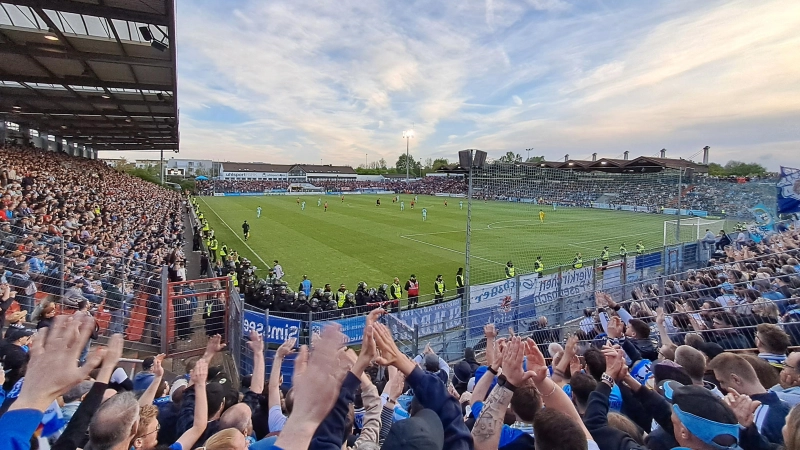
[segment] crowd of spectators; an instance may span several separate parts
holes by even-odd
[[[405,192],[428,195],[437,193],[466,194],[466,185],[463,177],[446,177],[432,176],[418,179],[412,179],[406,184],[405,180],[389,179],[382,181],[357,181],[321,180],[308,183],[325,192],[343,192],[363,190],[384,190],[399,193]],[[210,195],[215,192],[222,193],[245,193],[268,192],[274,190],[284,191],[289,189],[292,183],[285,181],[276,181],[254,180],[247,181],[233,180],[199,180],[197,184],[197,190],[202,195]]]
[[[374,310],[368,315],[359,352],[345,348],[346,339],[337,326],[328,326],[312,338],[310,347],[297,348],[295,338],[288,339],[276,352],[267,378],[263,338],[253,330],[247,344],[253,352],[253,370],[237,391],[222,367],[211,364],[225,345],[217,335],[210,339],[203,356],[188,363],[186,373],[166,383],[161,354],[147,359],[133,381],[117,366],[122,352],[121,336],[112,336],[107,347],[94,350],[80,366],[79,356],[94,327],[91,316],[58,316],[35,337],[15,330],[5,346],[27,347],[24,377],[5,390],[0,417],[0,442],[9,450],[49,447],[55,449],[186,449],[223,450],[270,449],[387,449],[464,450],[529,449],[546,450],[627,449],[800,449],[800,352],[791,352],[780,344],[789,338],[776,325],[758,326],[756,353],[724,351],[702,337],[655,351],[639,318],[634,318],[625,305],[606,298],[602,310],[605,338],[583,346],[576,333],[564,342],[538,342],[510,331],[503,337],[491,323],[483,328],[486,345],[485,360],[478,361],[472,348],[466,348],[463,359],[451,367],[428,347],[418,355],[403,355],[388,328],[379,320],[384,310]],[[297,350],[290,387],[284,384],[283,364]],[[667,314],[659,307],[654,321],[663,327]],[[547,360],[539,348],[545,344],[554,358]]]
[[[502,173],[493,173],[487,177],[475,177],[475,197],[488,200],[508,200],[531,199],[541,204],[581,207],[592,207],[593,203],[637,206],[649,212],[658,212],[663,208],[674,208],[678,206],[675,175],[655,174],[566,174],[558,171],[559,177],[530,176],[530,182],[520,182],[520,176],[504,177]],[[681,205],[685,209],[704,210],[713,215],[725,215],[735,217],[751,217],[749,209],[774,197],[774,183],[758,180],[741,183],[735,183],[725,179],[696,176],[690,183],[683,183]],[[325,192],[339,192],[380,189],[398,193],[467,195],[467,183],[463,177],[427,176],[407,182],[402,179],[387,178],[383,181],[315,181],[311,184]],[[206,196],[214,192],[227,193],[252,193],[290,189],[289,181],[257,181],[209,180],[198,182],[198,192]]]
[[[26,315],[24,319],[35,322],[43,318],[52,304],[76,310],[84,303],[90,312],[100,306],[110,315],[109,332],[120,332],[131,311],[135,292],[159,294],[161,266],[167,264],[174,268],[182,256],[183,229],[180,194],[115,170],[103,162],[71,157],[63,154],[10,146],[0,148],[0,185],[2,189],[0,220],[0,326],[10,308],[18,308]]]
[[[80,287],[78,280],[96,269],[100,291],[80,294],[78,314],[54,316],[54,307],[42,305],[38,333],[24,326],[26,311],[10,315],[0,351],[4,370],[0,371],[0,446],[14,450],[34,448],[112,450],[169,448],[214,450],[305,449],[545,450],[624,449],[800,449],[800,353],[791,349],[799,342],[795,326],[800,324],[800,234],[796,229],[769,236],[762,243],[718,251],[706,268],[634,291],[632,299],[614,299],[606,293],[596,293],[597,308],[588,309],[574,334],[562,338],[546,329],[530,329],[530,337],[485,326],[482,361],[467,347],[462,360],[451,366],[428,347],[418,355],[403,355],[377,309],[367,315],[359,352],[345,347],[346,338],[335,324],[312,336],[310,349],[289,338],[276,352],[267,378],[264,337],[252,331],[247,344],[253,355],[253,371],[237,390],[223,367],[213,364],[226,345],[217,334],[209,338],[204,356],[186,361],[186,372],[168,381],[162,355],[147,358],[132,379],[119,366],[123,337],[115,332],[104,346],[85,351],[97,329],[84,297],[124,299],[126,274],[136,271],[137,262],[161,264],[178,257],[182,237],[179,196],[138,182],[97,163],[48,154],[35,154],[46,162],[16,186],[19,153],[6,148],[6,165],[5,217],[16,227],[3,236],[3,246],[16,245],[3,265],[13,279],[24,266],[48,265],[47,255],[31,256],[42,244],[49,255],[63,242],[73,252],[58,279]],[[0,286],[2,300],[14,302],[13,293],[27,290],[9,282]],[[291,383],[283,379],[283,364],[296,352]],[[56,233],[41,232],[54,223]],[[26,205],[35,214],[23,217]]]

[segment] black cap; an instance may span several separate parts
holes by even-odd
[[[154,357],[150,356],[152,357],[148,357],[143,360],[142,365],[143,370],[148,370],[152,368],[154,364]]]
[[[14,342],[24,337],[31,336],[36,333],[32,330],[25,328],[10,327],[6,334],[5,338],[7,342]]]
[[[444,433],[441,421],[435,412],[429,409],[423,409],[413,416],[407,419],[394,422],[391,427],[384,444],[381,448],[383,450],[442,450],[444,445]]]

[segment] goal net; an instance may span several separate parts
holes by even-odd
[[[663,246],[674,245],[678,243],[696,241],[702,239],[705,235],[708,229],[716,235],[721,230],[725,229],[726,220],[722,219],[716,220],[710,220],[698,217],[681,218],[679,222],[677,219],[664,221],[663,242]]]
[[[470,284],[484,283],[504,278],[506,262],[512,261],[517,274],[532,273],[539,255],[547,273],[559,266],[569,266],[578,252],[587,266],[600,256],[606,245],[612,258],[619,254],[620,246],[625,245],[629,253],[634,254],[636,245],[640,242],[649,250],[663,246],[665,209],[677,208],[679,172],[646,166],[624,170],[612,160],[601,161],[574,161],[574,169],[568,163],[513,163],[493,162],[473,173],[473,192],[470,246]],[[454,233],[426,236],[432,243],[445,247]],[[687,178],[684,174],[684,191],[687,185]]]

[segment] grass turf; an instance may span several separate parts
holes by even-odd
[[[278,258],[291,288],[296,289],[305,273],[317,288],[329,282],[335,288],[343,282],[352,293],[360,280],[374,287],[382,283],[390,284],[396,275],[403,285],[412,272],[420,281],[422,293],[432,293],[435,276],[442,273],[448,289],[455,289],[455,273],[465,262],[467,203],[459,209],[459,199],[449,198],[445,208],[444,198],[420,195],[414,210],[410,208],[411,195],[401,195],[406,207],[403,212],[390,195],[346,195],[342,203],[339,196],[300,196],[307,203],[303,212],[295,196],[247,197],[201,197],[199,204],[219,240],[249,259],[259,268],[259,275],[265,276],[263,269]],[[519,274],[532,272],[534,259],[541,255],[547,268],[570,263],[576,252],[581,252],[586,265],[599,256],[603,246],[608,245],[612,257],[618,253],[620,244],[624,242],[632,255],[639,240],[649,249],[662,247],[664,215],[572,208],[542,208],[546,216],[543,223],[538,219],[539,207],[531,204],[474,201],[472,209],[471,285],[503,279],[505,262],[512,260]],[[251,237],[246,243],[242,240],[241,224],[245,219],[251,224]],[[327,212],[317,205],[318,198],[330,205]],[[428,221],[422,221],[422,207],[428,210]],[[264,209],[261,218],[255,218],[258,205]],[[376,207],[376,198],[381,198],[382,206]]]

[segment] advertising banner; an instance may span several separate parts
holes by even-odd
[[[339,324],[341,328],[341,332],[347,337],[346,345],[350,345],[359,344],[363,339],[363,333],[366,322],[366,316],[357,316],[359,317],[354,317],[330,321],[316,321],[311,323],[311,332],[318,335],[321,334],[322,329],[326,324],[335,323]]]
[[[248,310],[243,311],[243,319],[242,323],[243,329],[243,335],[246,336],[253,330],[263,336],[266,343],[281,344],[286,340],[290,338],[296,338],[299,345],[300,332],[302,328],[302,322],[299,320],[288,319],[272,316],[267,320],[265,313]]]
[[[395,314],[399,320],[403,321],[412,329],[418,325],[420,337],[443,332],[448,329],[455,328],[461,325],[461,303],[459,299],[450,301],[421,308],[403,311]]]

